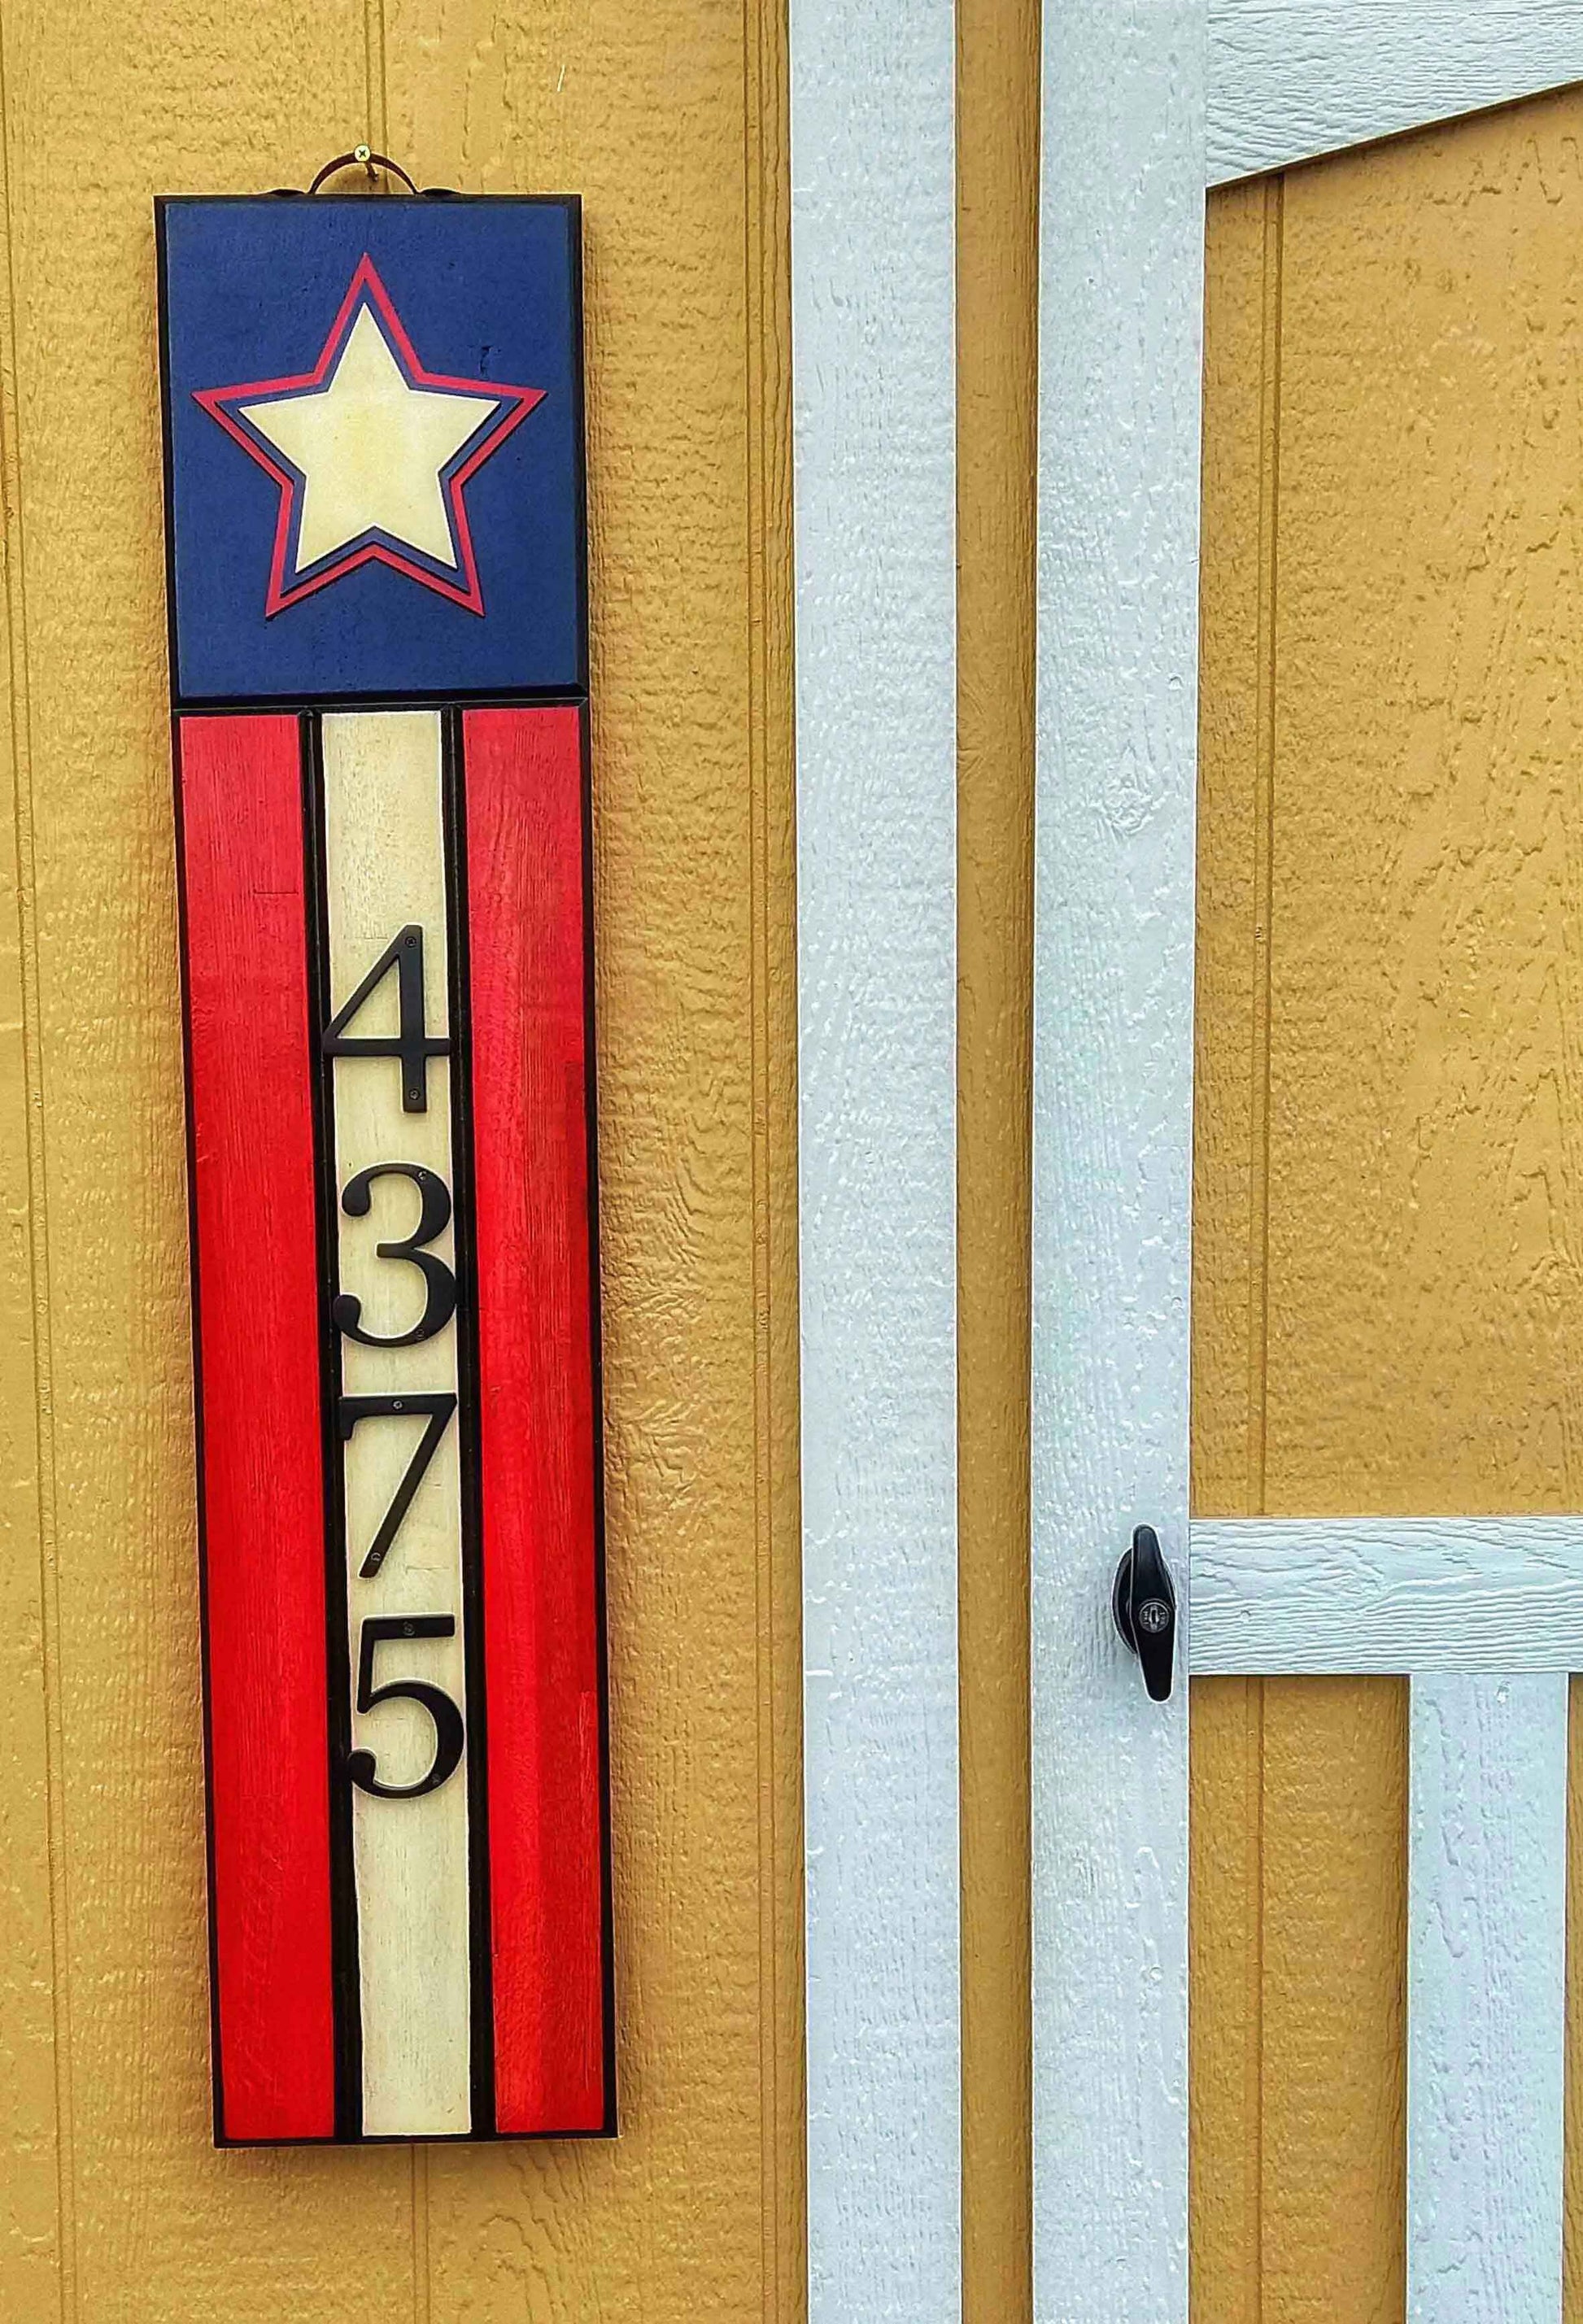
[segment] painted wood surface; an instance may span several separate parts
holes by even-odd
[[[1037,0],[958,0],[958,1448],[962,1798],[962,2268],[964,2324],[1030,2324],[1031,2290],[1028,1563],[1031,953],[1039,14]]]
[[[1035,2315],[1045,2324],[1092,2314],[1186,2316],[1186,1687],[1153,1704],[1110,1625],[1110,1579],[1137,1521],[1152,1523],[1180,1572],[1186,1554],[1194,756],[1202,227],[1202,12],[1190,0],[1137,14],[1045,11],[1041,208],[1034,1046],[1032,1576]]]
[[[5,12],[4,54],[8,268],[0,272],[6,591],[13,705],[5,848],[19,853],[7,903],[3,1572],[17,1689],[6,1694],[5,2200],[0,2311],[97,2324],[232,2324],[267,2310],[317,2324],[371,2314],[468,2319],[796,2317],[801,2260],[794,1282],[778,23],[770,11],[603,1],[576,12],[332,5],[227,15],[149,0],[62,32],[58,11],[24,5]],[[156,189],[299,184],[370,127],[425,183],[581,188],[588,202],[612,1661],[626,2124],[621,2142],[582,2153],[216,2156],[208,2147],[195,1563],[169,735],[164,670],[151,199]]]
[[[491,1988],[498,2129],[508,2131],[612,2127],[615,2093],[607,2087],[608,1945],[603,1857],[604,1696],[598,1338],[588,1294],[597,1257],[593,1243],[586,901],[584,712],[570,705],[528,711],[470,710],[461,719],[465,798],[471,1099],[477,1228],[480,1499],[487,1731]]]
[[[400,1803],[356,1791],[351,1803],[364,2129],[372,2135],[457,2134],[470,2126],[469,1752],[461,1767],[437,1791]],[[423,928],[424,1026],[437,1038],[449,1037],[452,929],[448,927],[438,713],[331,714],[322,720],[325,884],[330,1014],[343,1010],[403,925]],[[353,1748],[372,1753],[381,1784],[420,1782],[437,1746],[437,1729],[419,1702],[355,1710],[363,1621],[428,1614],[452,1622],[452,1634],[380,1658],[441,1688],[460,1709],[469,1738],[475,1724],[467,1681],[459,1425],[442,1436],[394,1547],[370,1576],[362,1568],[412,1452],[410,1429],[365,1423],[352,1431],[342,1453],[345,1516],[346,1683]],[[400,1070],[389,1060],[336,1059],[333,1083],[336,1187],[394,1159],[431,1171],[448,1190],[458,1185],[452,1134],[452,1058],[428,1058],[426,1110],[404,1112]],[[336,1216],[339,1289],[360,1300],[359,1328],[386,1340],[406,1333],[425,1311],[428,1289],[411,1267],[380,1260],[377,1243],[412,1232],[419,1197],[410,1182],[376,1183],[363,1217]],[[383,1397],[410,1390],[458,1393],[458,1323],[455,1315],[421,1348],[366,1346],[342,1333],[339,1358],[342,1393]],[[392,1038],[398,1029],[396,978],[388,976],[356,1014],[354,1038]],[[451,1217],[428,1249],[455,1274],[456,1251],[454,1190]]]
[[[1412,1687],[1407,2070],[1407,2314],[1410,2324],[1556,2324],[1561,2314],[1569,1681],[1564,1674],[1414,1677]]]
[[[1485,1518],[1195,1520],[1191,1526],[1192,1668],[1203,1674],[1564,1672],[1583,1669],[1583,1520],[1569,1517]]]
[[[961,2312],[955,1173],[955,483],[954,25],[950,0],[896,11],[872,0],[794,0],[791,13],[805,1821],[807,1866],[808,2309],[816,2324],[945,2324]]]
[[[1578,411],[1551,383],[1569,376],[1583,186],[1576,165],[1580,99],[1569,92],[1212,198],[1208,301],[1201,858],[1195,1228],[1194,1509],[1210,1516],[1548,1514],[1583,1508],[1578,1453],[1580,1203],[1572,1112],[1578,1033],[1577,587],[1569,519],[1583,452]],[[1217,2324],[1404,2312],[1407,1685],[1398,1678],[1204,1679],[1194,1683],[1194,2261],[1199,2315]],[[1569,2167],[1569,2301],[1576,2303],[1577,2141]]]
[[[1583,16],[1571,0],[1210,0],[1207,180],[1212,185],[1412,130],[1583,79]]]
[[[336,2108],[327,1618],[327,1576],[314,1113],[306,1042],[310,1012],[300,723],[287,715],[183,720],[177,734],[190,1146],[195,1384],[204,1382],[199,1521],[205,1642],[211,2044],[216,2138],[332,2137]]]

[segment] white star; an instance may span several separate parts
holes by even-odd
[[[299,572],[374,528],[446,566],[456,567],[458,560],[440,475],[447,463],[490,415],[499,410],[499,401],[410,386],[370,305],[362,306],[324,388],[243,408],[243,417],[292,463],[305,478],[296,565]]]

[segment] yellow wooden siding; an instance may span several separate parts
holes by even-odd
[[[1576,255],[1583,228],[1582,99],[1569,93],[1219,194],[1210,203],[1208,318],[1195,1295],[1194,1504],[1202,1513],[1533,1512],[1583,1507],[1583,404]],[[1399,2318],[1404,2304],[1406,1686],[1397,1681],[1297,1680],[1201,1683],[1194,1696],[1194,2251],[1201,2324]]]
[[[959,1045],[958,1074],[960,1638],[962,1970],[963,2324],[1027,2324],[1031,2316],[1031,2032],[1028,1726],[1028,1240],[1038,0],[958,0]]]
[[[15,0],[2,32],[6,264],[0,316],[14,786],[0,842],[0,2316],[78,2324],[796,2317],[802,2253],[784,47],[779,11],[757,0],[596,0],[531,10],[400,0],[211,8],[188,0],[71,10]],[[586,197],[602,1148],[621,2137],[615,2144],[216,2154],[209,2150],[191,1410],[150,203],[154,193],[303,184],[316,164],[371,130],[424,180],[474,188],[580,189]]]

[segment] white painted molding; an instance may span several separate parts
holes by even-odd
[[[1208,114],[1208,183],[1216,184],[1407,131],[1583,79],[1583,8],[1578,0],[1210,0]]]
[[[1125,2319],[1186,2324],[1186,1687],[1155,1705],[1109,1624],[1110,1577],[1137,1521],[1151,1522],[1180,1575],[1187,1541],[1189,1237],[1205,31],[1201,0],[1152,0],[1148,7],[1046,6],[1044,25],[1040,297],[1033,1284],[1033,1776],[1035,2313],[1039,2324]]]
[[[1561,2316],[1565,1994],[1568,1679],[1561,1674],[1414,1677],[1412,1688],[1409,1927],[1407,2317],[1411,2324],[1559,2324]]]
[[[1583,1517],[1532,1518],[1363,1518],[1194,1520],[1191,1531],[1191,1667],[1195,1674],[1583,1672]]]
[[[955,463],[953,12],[952,0],[791,0],[791,90],[810,2324],[956,2324],[961,2295],[955,1263]]]

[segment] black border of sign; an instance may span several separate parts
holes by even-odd
[[[488,1711],[484,1626],[476,1232],[472,1094],[472,1034],[465,770],[460,712],[453,709],[440,713],[442,832],[446,902],[453,1247],[457,1287],[456,1363],[464,1661],[467,1710],[466,1779],[468,1825],[471,2120],[476,2135],[493,2135],[496,2122],[488,1767]]]
[[[616,2005],[610,1746],[610,1702],[607,1583],[601,1228],[597,1098],[598,1078],[591,711],[586,702],[579,707],[584,983],[584,1067],[588,1240],[595,1623],[600,1813],[602,1987],[604,2113],[603,2135],[616,2136],[619,2126],[616,2052]]]
[[[582,201],[577,194],[463,195],[449,193],[415,196],[256,194],[158,196],[154,200],[164,511],[164,549],[169,680],[174,715],[223,715],[230,711],[294,713],[303,709],[371,708],[384,706],[410,708],[487,706],[513,706],[586,702],[589,690],[589,601]],[[576,677],[568,687],[428,690],[393,698],[389,690],[311,691],[228,696],[184,695],[180,689],[175,562],[173,424],[171,408],[166,218],[170,209],[198,205],[272,205],[298,199],[336,208],[394,200],[432,201],[446,209],[504,204],[564,209],[568,221],[575,520]]]
[[[186,841],[179,719],[173,718],[171,749],[183,1078],[183,1110],[188,1218],[197,1541],[199,1586],[201,1714],[205,1778],[206,1925],[207,1946],[211,2100],[214,2145],[230,2144],[225,2134],[216,1895],[216,1858],[212,1787],[213,1759],[207,1503],[203,1411],[201,1304],[196,1154],[192,1099],[191,1023]]]
[[[327,871],[327,845],[322,726],[318,713],[303,712],[298,719],[304,854],[305,936],[309,1018],[306,1062],[311,1092],[318,1266],[322,1486],[325,1562],[327,1784],[336,2139],[339,2143],[361,2143],[363,2072],[359,1933],[355,1888],[354,1806],[345,1766],[352,1748],[350,1625],[345,1453],[338,1425],[344,1389],[340,1335],[333,1323],[333,1306],[340,1287],[335,1059],[323,1054],[323,1029],[333,1015]]]
[[[579,681],[574,687],[393,695],[389,692],[184,699],[178,692],[174,539],[170,521],[172,469],[165,215],[170,208],[198,201],[248,201],[283,199],[279,194],[158,196],[154,200],[174,836],[175,839],[193,1383],[194,1462],[200,1608],[200,1689],[206,1782],[204,1783],[212,2118],[216,2148],[437,2145],[614,2138],[619,2133],[609,1704],[597,1085],[597,1046],[590,677],[582,202],[578,195],[445,195],[446,204],[511,201],[567,209],[571,221]],[[187,717],[266,715],[296,720],[300,742],[307,915],[318,910],[315,865],[320,848],[308,760],[318,752],[318,715],[332,710],[436,710],[441,714],[446,785],[463,766],[464,713],[474,708],[575,707],[579,715],[585,1113],[594,1465],[594,1587],[597,1662],[603,2118],[597,2127],[500,2133],[493,2126],[492,2006],[486,2026],[492,2055],[487,2127],[419,2136],[371,2135],[341,2125],[354,2104],[361,2115],[360,2028],[357,2056],[345,2054],[340,2021],[348,2015],[343,2002],[344,1941],[337,1945],[332,1984],[336,2014],[336,2130],[325,2137],[233,2138],[225,2130],[218,1980],[212,1783],[212,1690],[208,1628],[208,1563],[197,1171],[192,1111],[189,904],[181,773],[181,722]],[[466,955],[465,807],[459,819],[447,816],[447,849],[457,847],[454,868],[447,851],[447,905],[460,898],[448,958],[454,1013],[458,958]],[[326,1138],[318,1070],[319,1023],[313,1021],[318,946],[308,918],[303,928],[310,1020],[306,1028],[316,1140],[316,1174]],[[333,1399],[321,1375],[321,1428],[327,1433],[326,1490],[341,1472],[339,1441],[329,1446],[336,1425]],[[492,1934],[487,1900],[481,1930],[476,1880],[471,1880],[474,1960],[492,1960]],[[330,1704],[332,1915],[343,1908],[334,1890],[335,1703]],[[350,1889],[351,1856],[347,1849],[347,1895],[351,1913],[351,1998],[355,2005],[355,1899]],[[470,1037],[455,1040],[453,1062],[465,1046],[468,1075],[467,1167],[471,1176]],[[334,1282],[321,1260],[321,1318],[327,1318]],[[342,1577],[333,1570],[333,1538],[326,1536],[327,1591]],[[453,1070],[453,1172],[459,1071]],[[476,1415],[476,1323],[471,1328],[474,1397]],[[360,194],[314,198],[352,203],[372,198]],[[475,2123],[478,2114],[476,2048],[472,2064]],[[472,1498],[476,1508],[482,1472],[474,1467]],[[466,1333],[458,1338],[459,1388]],[[471,1997],[474,2017],[480,2006],[476,1982]],[[343,1659],[349,1703],[350,1659]],[[333,1169],[333,1135],[325,1141]],[[466,1529],[466,1484],[464,1482],[464,1526]]]

